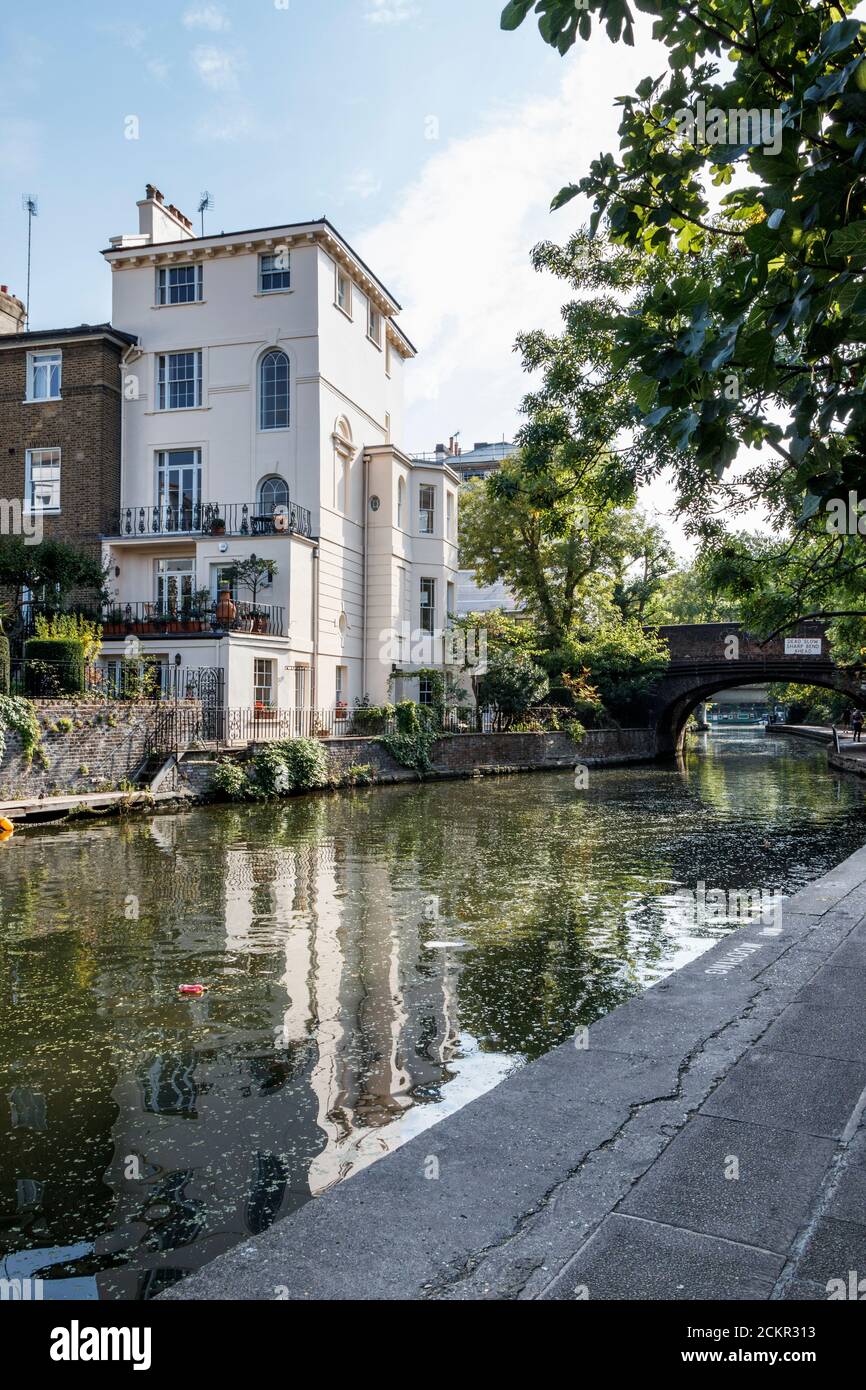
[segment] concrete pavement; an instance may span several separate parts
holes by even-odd
[[[829,1281],[866,1277],[866,848],[784,904],[781,922],[757,922],[731,934],[690,965],[591,1026],[588,1050],[569,1041],[369,1168],[227,1254],[161,1296],[166,1299],[319,1300],[827,1299]]]

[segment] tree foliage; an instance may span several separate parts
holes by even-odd
[[[100,560],[89,550],[49,538],[36,545],[27,545],[22,536],[5,536],[0,539],[0,586],[11,592],[16,612],[20,607],[24,590],[28,589],[36,599],[44,598],[47,606],[60,610],[73,595],[87,597],[101,603],[105,596],[106,577]]]
[[[716,545],[729,517],[761,503],[778,529],[788,529],[792,546],[775,557],[782,565],[769,587],[788,593],[787,617],[796,617],[795,588],[807,610],[819,596],[864,611],[858,537],[848,536],[821,557],[827,561],[815,592],[789,566],[803,570],[821,549],[822,509],[862,483],[866,432],[866,59],[866,29],[845,4],[786,0],[635,0],[635,9],[653,17],[653,34],[668,50],[668,70],[660,77],[648,76],[621,99],[620,152],[603,154],[553,200],[559,208],[580,192],[593,204],[591,232],[602,227],[615,245],[651,260],[678,254],[675,274],[646,282],[637,300],[611,319],[613,367],[630,370],[632,399],[644,430],[673,450],[681,506]],[[634,9],[624,0],[590,0],[578,10],[571,0],[511,0],[502,16],[503,28],[514,29],[535,12],[543,39],[565,54],[577,40],[589,41],[602,22],[610,39],[633,43]],[[755,461],[730,469],[743,450]]]
[[[478,680],[478,698],[480,706],[494,709],[506,725],[545,698],[549,689],[548,677],[524,652],[504,651],[499,653],[489,662],[487,672]]]

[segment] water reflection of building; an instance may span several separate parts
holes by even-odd
[[[311,839],[291,844],[227,844],[223,863],[203,866],[213,893],[206,912],[186,911],[172,922],[169,945],[156,962],[152,1006],[143,1003],[128,1019],[116,1018],[118,1050],[136,1060],[120,1074],[111,1096],[117,1107],[113,1158],[105,1177],[117,1204],[112,1234],[96,1241],[99,1289],[109,1298],[151,1296],[181,1272],[193,1269],[403,1141],[403,1119],[414,1103],[436,1102],[458,1050],[456,1006],[459,959],[423,949],[425,894],[403,862],[398,886],[387,861],[348,853],[337,841]],[[200,1000],[177,1003],[171,989],[185,970],[205,971],[208,960],[221,981]],[[198,874],[162,819],[154,824],[172,881],[180,883],[189,869]]]

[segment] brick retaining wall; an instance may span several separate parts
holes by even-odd
[[[22,758],[20,738],[14,730],[7,730],[5,752],[0,763],[0,798],[9,800],[33,797],[114,790],[131,777],[144,758],[147,736],[153,724],[158,707],[148,702],[83,702],[54,700],[34,702],[42,733],[42,743],[50,765],[44,769],[35,758],[29,768]],[[57,722],[72,721],[70,730]],[[194,702],[180,702],[186,707],[196,707]]]
[[[646,729],[589,731],[579,746],[563,733],[489,734],[469,734],[440,739],[432,747],[433,777],[467,777],[479,773],[538,771],[651,760],[655,754],[654,733]],[[354,737],[325,740],[335,786],[350,783],[349,768],[370,767],[374,783],[417,782],[416,773],[396,762],[376,738]],[[199,797],[205,795],[219,754],[192,752],[183,761],[176,785]],[[246,752],[234,756],[247,757]]]

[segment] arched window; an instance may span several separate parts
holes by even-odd
[[[405,506],[405,481],[401,476],[398,481],[397,504],[397,528],[402,529],[404,524]]]
[[[336,422],[332,437],[335,453],[336,474],[335,479],[336,504],[344,515],[351,515],[351,465],[354,452],[351,427],[345,417],[340,417]]]
[[[290,372],[288,356],[283,352],[274,350],[265,354],[261,361],[259,372],[260,429],[266,430],[288,429],[290,420]]]
[[[289,489],[285,480],[278,476],[273,476],[262,480],[259,491],[259,509],[264,515],[272,514],[278,509],[289,509]]]

